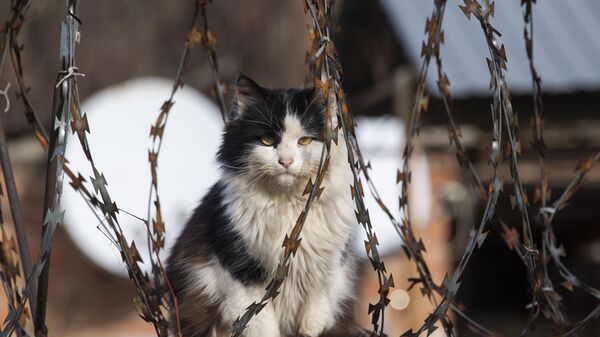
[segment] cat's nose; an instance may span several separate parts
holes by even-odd
[[[287,169],[292,165],[293,161],[293,159],[279,159],[278,161],[283,167]]]

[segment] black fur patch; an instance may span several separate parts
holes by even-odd
[[[225,268],[237,279],[244,284],[254,284],[264,282],[268,276],[266,272],[262,267],[257,259],[248,254],[248,249],[240,234],[234,231],[229,219],[226,215],[221,186],[218,182],[206,196],[200,208],[199,219],[207,222],[207,240],[211,253],[218,257],[220,263]]]
[[[304,89],[270,89],[261,87],[246,76],[240,75],[236,85],[236,97],[233,108],[232,116],[224,131],[223,138],[217,157],[224,169],[233,172],[242,172],[247,162],[246,157],[255,146],[263,146],[260,141],[262,135],[269,135],[275,139],[275,148],[279,143],[284,130],[284,121],[287,113],[293,114],[301,121],[301,125],[309,135],[319,141],[324,123],[324,105],[314,88]]]
[[[208,260],[215,255],[222,266],[236,279],[245,284],[254,284],[265,282],[268,276],[266,272],[257,259],[248,254],[248,249],[239,233],[235,232],[231,223],[225,212],[221,183],[216,183],[205,196],[200,204],[195,210],[177,241],[173,249],[169,262],[168,276],[176,292],[185,291],[185,283],[189,272],[185,270],[186,266],[179,261],[190,256],[202,256],[204,260]]]

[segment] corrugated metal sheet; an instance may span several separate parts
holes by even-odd
[[[539,0],[534,8],[534,61],[542,80],[542,90],[546,92],[570,92],[578,90],[600,90],[600,0]],[[488,93],[489,75],[485,59],[489,54],[483,33],[476,19],[468,20],[459,8],[462,0],[448,0],[443,26],[446,41],[441,50],[444,66],[451,83],[450,89],[453,95],[459,97],[484,95]],[[503,34],[498,40],[505,45],[508,59],[508,69],[507,76],[510,89],[514,93],[526,94],[531,92],[531,79],[524,45],[521,0],[496,0],[495,17],[490,20],[495,28]],[[416,65],[420,63],[421,44],[424,38],[425,19],[433,12],[433,1],[423,0],[380,0],[383,9],[390,20],[401,44],[412,63]],[[429,91],[436,91],[435,65],[433,61],[427,84]]]

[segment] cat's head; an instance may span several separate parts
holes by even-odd
[[[325,121],[324,112],[325,107],[322,98],[313,88],[305,89],[270,89],[261,86],[245,75],[239,75],[235,85],[234,101],[218,155],[218,161],[226,172],[244,178],[249,182],[271,186],[290,187],[306,184],[308,177],[314,176],[318,168],[322,147],[321,136]]]

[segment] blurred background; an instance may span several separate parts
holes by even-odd
[[[116,170],[106,177],[119,205],[142,217],[135,200],[146,202],[149,173],[146,150],[150,143],[147,132],[169,90],[169,81],[175,76],[194,4],[183,0],[147,0],[143,2],[105,0],[80,3],[81,41],[77,48],[76,64],[86,77],[77,80],[85,112],[89,112],[93,152],[105,153],[96,165]],[[433,9],[432,1],[400,0],[337,0],[336,14],[339,26],[335,41],[342,64],[350,111],[358,116],[358,137],[372,163],[375,181],[391,209],[397,208],[396,168],[401,166],[404,131],[413,101],[425,20]],[[553,199],[560,194],[574,175],[578,161],[600,147],[600,43],[600,2],[594,0],[542,1],[534,9],[536,67],[542,79],[547,155]],[[107,247],[93,217],[79,222],[74,220],[56,233],[52,253],[48,318],[49,336],[153,336],[153,328],[138,317],[132,302],[135,292],[113,249],[85,249],[97,240]],[[417,142],[411,198],[415,230],[427,248],[425,255],[437,284],[441,282],[463,252],[473,223],[479,221],[483,209],[448,141],[447,119],[437,89],[434,64],[426,85],[432,98]],[[310,44],[302,1],[260,0],[241,3],[223,0],[209,4],[209,26],[218,41],[218,56],[222,78],[229,83],[242,71],[268,87],[302,87],[307,76],[306,54]],[[165,163],[183,158],[187,164],[164,169],[161,173],[168,181],[161,197],[186,207],[168,209],[167,232],[181,222],[214,179],[213,154],[221,127],[217,109],[210,102],[213,79],[204,50],[197,46],[185,76],[186,88],[180,95],[182,109],[176,102],[173,114],[199,111],[172,123],[186,152],[173,150]],[[527,318],[530,295],[522,263],[503,241],[498,218],[517,224],[519,214],[511,209],[507,194],[503,192],[488,240],[474,255],[466,271],[458,296],[468,314],[490,329],[511,337],[520,333]],[[489,75],[485,58],[488,52],[478,22],[466,20],[457,0],[449,1],[444,26],[446,41],[441,53],[450,82],[456,121],[460,124],[468,154],[483,179],[491,177],[487,160],[490,142]],[[20,34],[25,79],[32,105],[49,129],[53,88],[58,67],[60,24],[65,12],[63,1],[32,1]],[[567,253],[565,263],[581,280],[593,286],[600,287],[600,231],[598,201],[600,197],[600,169],[592,170],[569,206],[555,216],[555,230]],[[36,256],[41,231],[46,155],[36,142],[13,89],[8,91],[12,109],[0,115],[5,126],[32,253]],[[523,40],[523,18],[519,0],[499,1],[492,23],[502,34],[508,57],[508,79],[515,111],[520,115],[523,150],[519,169],[530,196],[539,179],[537,158],[530,145],[532,137],[529,122],[532,116],[531,82]],[[408,287],[408,278],[416,275],[411,262],[407,260],[390,225],[371,200],[374,228],[381,240],[387,269],[393,274],[400,298]],[[389,336],[396,336],[420,325],[433,307],[413,288],[399,306],[388,308],[386,328]],[[599,304],[583,292],[558,289],[573,321],[581,318]],[[377,296],[377,282],[366,261],[362,273],[360,318],[368,328],[367,302]],[[104,90],[138,97],[128,105],[105,105],[116,95],[100,95]],[[121,128],[98,124],[109,118],[138,133],[138,138],[119,137]],[[0,90],[15,79],[8,63],[0,76]],[[600,336],[600,321],[588,325],[579,336]],[[549,324],[539,319],[534,336],[549,336]],[[505,179],[505,192],[512,189],[508,168],[504,164],[499,171]],[[140,160],[128,160],[128,146],[139,146]],[[462,321],[457,320],[458,336],[474,335]],[[0,20],[5,21],[9,11],[8,1],[0,2]],[[78,246],[73,238],[84,231],[89,237]],[[7,199],[2,197],[2,210],[8,215]],[[5,316],[5,305],[0,303],[0,318]],[[181,191],[167,186],[188,186]],[[185,193],[184,202],[176,198]]]

